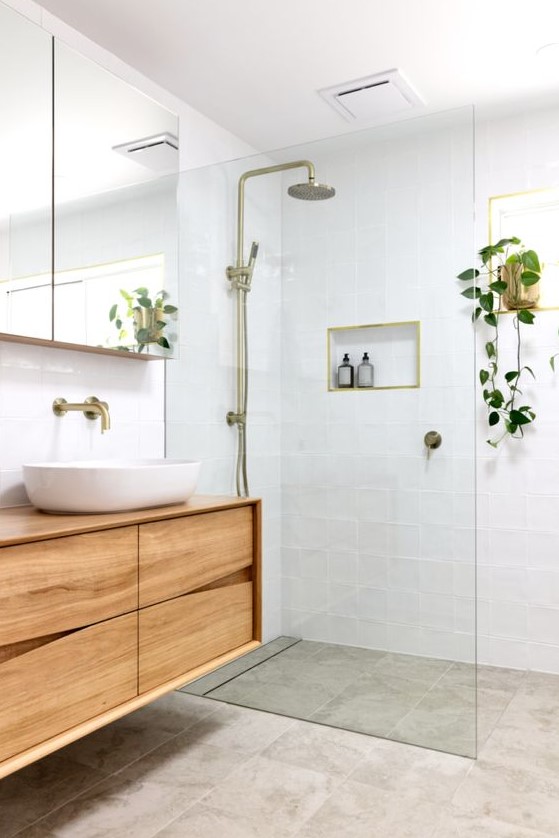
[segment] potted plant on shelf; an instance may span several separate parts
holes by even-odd
[[[122,303],[115,303],[109,310],[109,321],[114,324],[118,332],[118,338],[121,343],[117,348],[126,351],[130,351],[130,347],[122,343],[129,337],[129,328],[132,327],[135,344],[133,351],[142,352],[148,345],[157,345],[169,351],[172,347],[164,333],[169,321],[169,317],[175,315],[178,311],[177,307],[166,302],[169,297],[168,291],[160,290],[152,300],[148,288],[140,287],[131,292],[120,289],[126,308],[123,314],[121,310]]]
[[[476,300],[472,318],[475,323],[481,316],[492,331],[492,338],[485,343],[487,362],[479,372],[479,378],[488,414],[488,424],[500,434],[497,438],[486,440],[495,449],[506,437],[523,438],[525,427],[534,421],[535,413],[530,405],[522,404],[520,385],[527,376],[535,377],[531,368],[523,363],[522,333],[525,326],[533,326],[536,317],[530,309],[535,306],[539,297],[539,283],[542,270],[538,256],[534,250],[526,249],[518,237],[499,240],[495,245],[487,245],[480,250],[481,268],[469,268],[458,275],[458,280],[471,283],[461,294],[468,299]],[[516,362],[513,368],[503,373],[500,369],[499,336],[500,319],[503,313],[503,306],[515,312],[513,316],[513,325],[516,331]],[[549,361],[554,369],[554,357]]]

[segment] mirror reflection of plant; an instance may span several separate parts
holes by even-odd
[[[142,352],[148,344],[156,344],[166,349],[171,349],[168,339],[162,332],[168,324],[167,316],[175,314],[178,310],[176,306],[166,302],[169,298],[169,293],[164,290],[158,291],[153,300],[148,289],[144,287],[140,287],[131,292],[120,289],[120,293],[126,303],[126,313],[121,314],[118,303],[114,304],[109,310],[109,321],[113,322],[118,331],[118,341],[125,341],[129,333],[126,327],[126,321],[130,321],[133,326],[134,336],[138,352]],[[116,348],[125,351],[130,351],[129,346],[121,345]],[[143,325],[144,317],[148,318],[148,325]]]
[[[486,440],[495,449],[505,437],[523,438],[524,428],[535,420],[535,413],[530,405],[518,404],[522,395],[520,384],[527,374],[535,379],[534,371],[522,361],[522,331],[524,327],[534,325],[535,314],[527,308],[517,308],[513,318],[513,324],[516,331],[516,366],[502,375],[499,368],[499,326],[502,296],[509,290],[509,285],[518,273],[521,285],[528,288],[539,282],[542,270],[538,256],[534,250],[525,249],[519,238],[512,237],[484,247],[479,252],[483,268],[469,268],[458,275],[458,279],[474,283],[461,292],[464,297],[477,301],[472,317],[475,322],[480,316],[493,331],[493,338],[484,344],[488,364],[478,372],[484,400],[488,411],[488,425],[501,432],[499,437]]]

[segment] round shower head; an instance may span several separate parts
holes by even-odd
[[[316,183],[312,180],[305,183],[295,184],[288,187],[288,194],[292,197],[303,200],[325,200],[335,196],[335,188],[328,185]]]

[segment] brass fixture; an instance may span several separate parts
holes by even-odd
[[[442,442],[442,437],[440,433],[436,431],[428,431],[424,437],[424,441],[425,445],[429,451],[437,449],[441,446]]]
[[[259,246],[257,242],[252,242],[248,263],[244,264],[244,219],[245,183],[249,178],[299,168],[306,168],[308,173],[307,183],[291,185],[288,189],[288,194],[294,198],[311,201],[328,199],[335,195],[335,188],[315,182],[315,169],[313,163],[306,159],[247,171],[241,175],[238,182],[236,256],[236,265],[226,267],[226,275],[231,284],[230,288],[236,292],[236,364],[237,404],[236,411],[229,411],[226,416],[228,426],[237,425],[238,439],[236,473],[236,488],[238,497],[248,497],[249,493],[246,464],[246,424],[248,397],[248,347],[246,295],[251,289],[252,276]]]
[[[83,412],[87,419],[94,420],[101,417],[101,434],[110,429],[110,416],[108,403],[100,401],[97,397],[92,396],[85,399],[84,403],[69,403],[63,398],[58,398],[53,401],[52,407],[53,411],[56,416],[63,416],[69,411],[79,411]]]

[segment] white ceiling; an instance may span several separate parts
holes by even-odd
[[[559,69],[542,68],[535,54],[538,47],[559,39],[559,0],[276,0],[117,0],[39,0],[42,6],[258,149],[271,149],[354,130],[364,126],[348,123],[319,97],[318,89],[398,67],[427,103],[425,113],[473,103],[482,108],[514,109],[519,103],[559,101]]]

